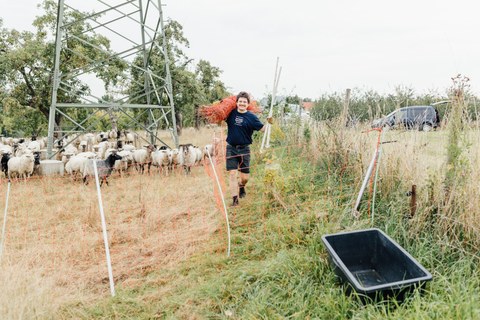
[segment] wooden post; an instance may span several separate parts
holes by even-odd
[[[411,211],[410,216],[412,218],[413,218],[416,212],[417,205],[416,200],[416,185],[412,185],[411,194],[410,211]]]
[[[341,126],[347,126],[348,119],[349,113],[349,105],[350,101],[351,89],[346,89],[346,91],[343,109],[341,117],[341,122],[342,120]]]

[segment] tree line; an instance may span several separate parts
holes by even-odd
[[[451,108],[451,89],[447,89],[444,93],[436,92],[432,91],[427,93],[419,94],[412,88],[401,86],[397,86],[393,93],[385,94],[381,94],[372,90],[366,91],[359,89],[353,89],[351,95],[349,103],[349,120],[354,122],[369,121],[386,115],[399,108],[418,105],[431,105],[442,101],[447,103],[439,104],[436,107],[442,120],[447,117]],[[310,113],[311,117],[316,120],[330,120],[339,117],[344,107],[345,101],[345,92],[324,93],[314,100],[314,105]],[[470,120],[475,121],[479,119],[480,106],[476,106],[480,100],[474,95],[467,90],[465,93],[466,113],[466,117]]]

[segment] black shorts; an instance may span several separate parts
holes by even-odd
[[[229,171],[234,170],[238,170],[243,173],[250,174],[250,149],[249,145],[240,145],[234,146],[227,144],[226,151],[226,170]]]

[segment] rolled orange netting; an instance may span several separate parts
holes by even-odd
[[[236,96],[230,96],[221,100],[211,105],[201,106],[199,109],[199,115],[204,118],[210,123],[218,123],[222,121],[226,120],[229,115],[236,107]],[[260,113],[261,110],[256,101],[252,101],[247,108],[247,110],[256,113]]]

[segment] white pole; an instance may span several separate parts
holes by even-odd
[[[358,209],[362,197],[364,192],[372,173],[374,165],[379,153],[378,154],[378,149],[376,149],[373,156],[368,168],[359,193],[354,207],[352,212],[354,216],[358,218],[359,214]]]
[[[2,236],[0,244],[0,263],[2,259],[4,245],[6,236],[6,226],[8,207],[9,197],[11,185],[10,180],[8,182],[6,198],[6,202],[5,206],[2,231]]]
[[[115,292],[113,276],[108,242],[108,238],[104,213],[102,200],[98,173],[96,161],[97,160],[93,159],[93,166],[94,168],[98,199],[100,214],[101,216],[102,230],[104,241],[106,256],[108,272],[109,276],[110,288],[112,297],[115,296]]]
[[[275,71],[273,86],[271,103],[268,115],[268,117],[272,117],[273,115],[273,107],[275,103],[278,84],[280,77],[282,69],[282,66],[278,71],[278,67],[279,59],[277,56],[277,61]],[[271,125],[267,122],[265,131],[262,139],[262,143],[260,148],[260,152],[264,152],[263,151],[264,148],[268,148],[270,146],[269,141],[270,143],[270,134],[271,130],[270,129]]]
[[[277,77],[275,82],[273,94],[272,98],[272,102],[268,117],[272,117],[273,115],[273,106],[275,102],[276,98],[277,88],[278,90],[278,85],[282,69],[282,67],[281,66]],[[271,129],[271,125],[269,124],[265,133],[266,137],[265,148],[269,148],[270,146]]]
[[[374,220],[375,208],[375,203],[377,186],[377,182],[379,173],[380,161],[382,149],[382,144],[383,138],[385,131],[383,130],[382,129],[380,139],[380,143],[378,149],[377,161],[376,166],[376,170],[374,180],[373,190],[372,207],[371,221],[373,225]]]
[[[210,163],[212,167],[217,184],[222,201],[224,208],[225,215],[227,227],[228,244],[227,257],[231,256],[230,255],[231,239],[230,232],[230,228],[228,214],[226,205],[223,193],[216,170],[209,151],[207,150],[206,149]]]

